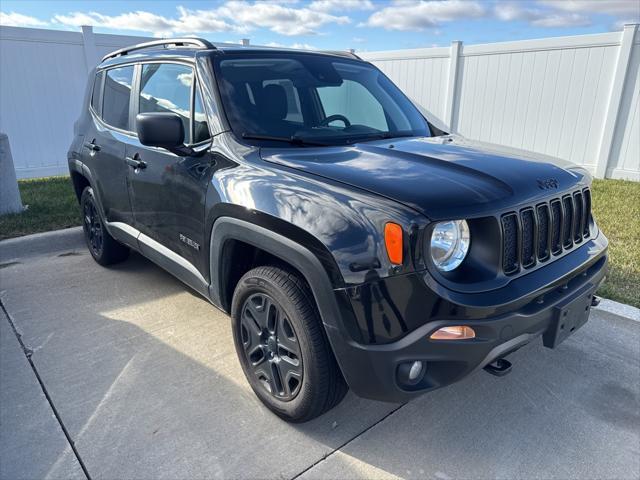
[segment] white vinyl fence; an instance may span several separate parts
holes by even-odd
[[[465,45],[455,41],[451,46],[425,49],[359,53],[362,57],[379,66],[421,107],[455,132],[471,138],[556,156],[583,165],[599,177],[640,179],[640,35],[635,25],[625,27],[623,32],[478,45]],[[140,37],[95,34],[90,27],[84,27],[82,33],[0,26],[0,131],[8,134],[18,178],[67,173],[66,152],[72,137],[73,124],[79,114],[88,71],[109,51],[149,39]]]
[[[91,28],[83,27],[82,33],[62,31],[1,26],[0,31],[0,132],[7,133],[18,178],[36,177],[68,173],[66,155],[73,136],[73,125],[79,115],[89,71],[97,64],[104,55],[118,48],[148,40],[148,38],[100,34],[94,34]]]
[[[640,34],[636,25],[627,25],[622,32],[463,46],[461,42],[453,42],[451,47],[364,53],[360,55],[378,66],[417,104],[439,119],[453,131],[469,138],[550,155],[582,165],[599,177],[640,180]]]

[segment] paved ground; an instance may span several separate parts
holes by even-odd
[[[514,372],[501,380],[481,372],[462,382],[402,406],[365,401],[350,395],[334,410],[312,422],[297,426],[286,424],[265,410],[250,391],[235,357],[228,318],[157,267],[137,255],[115,268],[100,268],[85,251],[77,229],[62,237],[45,237],[37,241],[0,243],[0,300],[9,317],[0,311],[0,478],[82,478],[82,462],[91,478],[397,478],[640,478],[640,323],[596,312],[586,326],[553,352],[536,343],[513,354]],[[18,340],[14,327],[33,363],[33,369]],[[74,453],[63,428],[75,445]]]

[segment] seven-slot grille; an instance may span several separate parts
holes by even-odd
[[[523,208],[518,212],[510,212],[501,217],[502,235],[502,260],[504,273],[510,275],[518,272],[520,268],[527,269],[532,267],[536,264],[548,261],[552,255],[559,255],[564,250],[569,250],[590,236],[591,196],[589,189],[584,189],[538,204],[534,207]]]

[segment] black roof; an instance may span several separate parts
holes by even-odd
[[[98,67],[103,67],[141,60],[162,58],[171,59],[193,59],[196,52],[209,51],[217,51],[225,53],[260,53],[269,52],[318,54],[344,57],[361,60],[355,53],[348,51],[324,51],[304,50],[289,48],[233,44],[229,43],[214,43],[198,38],[182,38],[178,39],[167,39],[147,42],[123,48],[107,54],[102,60]]]

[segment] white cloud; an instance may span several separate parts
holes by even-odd
[[[13,12],[8,13],[0,12],[0,25],[5,26],[28,27],[35,27],[44,26],[48,23],[34,17],[21,14]]]
[[[540,18],[531,21],[532,25],[540,27],[554,28],[563,27],[572,27],[587,26],[591,25],[591,20],[586,16],[575,13],[570,14],[547,14]]]
[[[278,42],[269,42],[263,46],[279,48],[289,48],[307,50],[319,50],[319,48],[315,46],[304,43],[294,43],[290,45],[286,45]]]
[[[232,25],[203,11],[192,11],[179,7],[179,16],[175,18],[169,18],[144,11],[129,12],[113,16],[106,15],[95,12],[73,12],[67,15],[55,15],[52,20],[63,25],[77,27],[85,25],[122,30],[133,30],[153,33],[158,36],[168,36],[176,33],[195,32],[200,33],[230,31],[234,29]]]
[[[640,2],[636,0],[564,0],[560,1],[556,0],[539,0],[539,3],[562,11],[580,13],[592,13],[616,15],[633,15],[640,16]]]
[[[179,15],[179,31],[184,31],[189,30],[199,32],[213,32],[232,31],[243,32],[247,30],[240,25],[234,24],[229,17],[225,21],[221,12],[217,10],[190,10],[180,6],[178,7]]]
[[[135,11],[112,16],[93,12],[75,12],[65,15],[55,15],[53,21],[63,25],[77,27],[85,25],[115,29],[149,32],[157,36],[168,36],[187,32],[202,33],[231,32],[246,33],[256,28],[266,28],[276,33],[287,36],[316,34],[318,29],[324,25],[332,23],[345,25],[351,21],[347,16],[338,16],[308,8],[295,8],[278,3],[264,2],[250,2],[242,0],[229,0],[217,8],[205,10],[192,10],[179,5],[177,17],[167,17],[144,11]]]
[[[547,23],[551,23],[553,27],[558,19],[564,17],[577,20],[573,25],[585,25],[589,23],[578,23],[578,19],[585,19],[590,14],[603,14],[610,15],[617,18],[617,21],[611,26],[615,29],[621,29],[624,24],[640,22],[640,1],[636,0],[566,0],[562,1],[550,0],[538,0],[538,4],[549,8],[553,10],[553,14],[549,16]]]
[[[504,21],[525,21],[535,26],[540,27],[555,28],[553,27],[585,26],[590,25],[591,22],[588,16],[573,12],[557,12],[535,8],[523,8],[520,3],[512,2],[504,2],[496,4],[494,11],[497,18]]]
[[[307,8],[292,8],[277,4],[256,2],[252,4],[242,0],[231,0],[217,10],[225,17],[233,20],[238,24],[250,28],[266,28],[276,33],[289,36],[318,34],[317,29],[322,26],[329,23],[346,24],[351,20],[345,16],[336,16]]]
[[[371,0],[314,0],[309,5],[309,9],[328,12],[332,11],[367,10],[373,10],[375,7]]]
[[[472,18],[477,18],[485,16],[486,12],[485,8],[477,1],[452,0],[422,0],[418,1],[406,0],[401,0],[372,14],[364,25],[372,27],[379,27],[389,30],[420,30],[434,27],[443,22]]]
[[[295,49],[310,50],[319,50],[319,48],[315,46],[311,45],[307,43],[293,43],[290,47]]]

